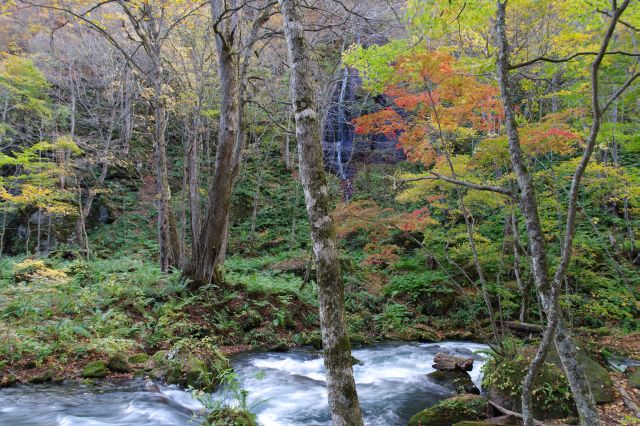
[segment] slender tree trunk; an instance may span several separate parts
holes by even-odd
[[[3,213],[2,226],[0,232],[0,256],[1,258],[3,252],[4,246],[4,240],[6,229],[6,221],[7,211],[3,209]]]
[[[187,156],[187,175],[189,199],[190,223],[190,228],[192,244],[195,244],[198,238],[200,222],[200,199],[198,191],[199,187],[199,181],[198,177],[199,171],[199,160],[200,144],[199,119],[194,117],[194,127],[190,139]],[[198,110],[197,115],[201,114]]]
[[[226,246],[226,240],[234,177],[234,162],[239,134],[240,89],[239,84],[239,59],[235,48],[234,39],[236,27],[235,19],[224,17],[228,6],[226,0],[210,0],[214,19],[219,23],[216,39],[221,92],[220,119],[214,174],[210,186],[206,213],[197,239],[193,245],[192,259],[186,274],[191,278],[194,289],[211,282],[221,282],[223,278],[221,270]]]
[[[167,115],[163,102],[160,59],[158,55],[154,60],[155,69],[153,79],[153,103],[155,125],[154,132],[154,145],[156,168],[156,183],[157,197],[156,202],[158,214],[158,237],[160,252],[160,265],[163,272],[167,271],[173,266],[177,266],[179,255],[177,232],[175,228],[175,220],[172,220],[170,201],[171,197],[168,176],[168,166],[166,154],[166,137]]]
[[[520,269],[521,261],[520,263],[519,240],[520,240],[518,226],[518,221],[515,212],[512,212],[511,216],[512,238],[512,248],[514,259],[514,273],[517,285],[521,295],[521,304],[519,318],[520,322],[525,322],[528,308],[529,296],[530,289],[529,288],[528,282],[523,280],[520,273]]]
[[[325,368],[330,410],[334,426],[358,426],[363,424],[351,363],[351,350],[344,319],[344,286],[342,280],[333,220],[330,215],[330,202],[322,158],[321,132],[312,83],[310,64],[299,7],[294,0],[279,0],[284,21],[284,31],[288,47],[291,76],[292,103],[294,107],[301,179],[305,195],[315,258]]]
[[[598,71],[604,57],[618,21],[631,0],[626,0],[617,7],[615,1],[610,22],[598,52],[591,66],[591,91],[593,120],[582,158],[575,171],[571,182],[564,239],[562,245],[560,262],[551,281],[549,277],[546,249],[544,245],[544,235],[540,224],[532,179],[524,163],[515,118],[515,114],[509,81],[509,49],[506,33],[506,1],[497,0],[496,39],[498,47],[498,79],[502,95],[511,162],[521,193],[521,206],[526,223],[531,247],[532,269],[539,296],[547,316],[548,323],[541,344],[524,381],[522,400],[525,425],[533,425],[533,418],[530,410],[532,381],[538,369],[543,363],[556,330],[555,343],[562,364],[568,379],[580,418],[582,425],[600,425],[594,398],[583,370],[576,359],[576,349],[568,326],[560,316],[558,304],[559,291],[571,258],[577,211],[578,194],[582,177],[592,155],[600,126],[602,114],[611,104],[640,74],[632,75],[609,99],[602,108],[600,104],[598,81]]]

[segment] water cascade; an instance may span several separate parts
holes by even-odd
[[[143,380],[118,382],[102,382],[96,385],[76,384],[19,386],[0,390],[0,424],[16,426],[38,425],[63,426],[130,426],[197,425],[203,421],[196,415],[202,406],[190,393],[173,386],[146,387]],[[429,380],[425,375],[433,371],[432,364],[433,356],[438,352],[474,357],[476,361],[471,376],[478,386],[483,357],[473,352],[485,348],[485,345],[465,342],[445,342],[441,343],[388,343],[354,350],[353,354],[360,362],[353,367],[366,425],[375,426],[404,425],[411,416],[420,410],[450,396],[450,391]],[[234,358],[233,364],[243,388],[249,391],[249,404],[257,416],[259,424],[268,426],[291,425],[330,425],[322,357],[315,350],[299,349],[284,353],[245,353]]]

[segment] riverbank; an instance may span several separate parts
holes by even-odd
[[[216,382],[202,382],[201,377],[214,377],[227,368],[226,358],[252,351],[275,351],[279,353],[306,346],[318,351],[321,347],[314,287],[299,275],[271,269],[279,260],[271,258],[230,259],[227,284],[208,287],[195,294],[188,293],[187,284],[179,274],[164,275],[142,257],[132,256],[91,261],[57,259],[39,260],[16,258],[2,260],[0,278],[0,386],[4,387],[24,383],[33,384],[71,382],[99,383],[102,379],[129,380],[142,377],[198,388],[215,389]],[[483,322],[468,321],[466,326],[458,320],[445,321],[469,312],[456,309],[454,302],[446,313],[420,314],[421,305],[406,299],[405,305],[382,303],[384,296],[361,291],[348,294],[347,314],[351,339],[356,352],[375,342],[394,340],[403,341],[439,342],[446,340],[481,340]],[[640,359],[640,333],[624,333],[615,329],[578,328],[581,343],[602,366],[611,355]],[[627,424],[635,416],[625,403],[623,393],[637,400],[638,392],[628,379],[629,373],[608,372],[614,385],[612,399],[600,405],[601,415],[612,424]],[[536,340],[536,326],[505,323],[505,332],[514,333],[527,342]]]

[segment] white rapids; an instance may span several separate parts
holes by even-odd
[[[197,425],[203,421],[197,414],[203,405],[189,393],[174,386],[160,386],[160,392],[145,391],[143,381],[106,382],[93,386],[75,384],[53,385],[21,386],[0,390],[0,426],[130,426]],[[474,351],[486,349],[487,345],[465,342],[443,342],[439,343],[386,343],[353,350],[353,355],[361,362],[353,367],[366,425],[377,426],[404,425],[413,414],[451,395],[450,391],[430,381],[425,375],[433,371],[432,362],[434,354],[441,352],[473,357],[476,361],[470,375],[479,388],[481,377],[480,370],[484,357]],[[245,353],[234,358],[233,364],[243,388],[249,392],[248,405],[257,415],[259,424],[266,426],[330,425],[322,359],[315,351],[299,349],[284,353]]]

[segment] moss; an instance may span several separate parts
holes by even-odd
[[[149,356],[145,353],[138,353],[133,355],[128,359],[129,363],[134,364],[142,364],[146,363],[149,359]]]
[[[247,411],[234,408],[226,407],[212,411],[208,416],[203,426],[256,426],[255,416],[251,413]]]
[[[107,376],[107,362],[101,360],[95,361],[88,364],[84,367],[82,373],[82,377],[87,378],[101,378]]]
[[[431,426],[449,426],[460,421],[471,420],[481,420],[485,418],[488,406],[486,398],[476,395],[466,394],[447,399],[438,403],[437,404],[418,413],[409,420],[408,426],[428,425]]]
[[[109,361],[108,366],[109,370],[119,373],[127,373],[131,371],[131,368],[127,360],[125,360],[123,356],[119,354],[115,354]]]
[[[522,382],[528,370],[536,350],[536,347],[527,347],[516,341],[506,341],[501,355],[493,354],[483,366],[484,377],[482,382],[483,388],[487,390],[490,398],[506,408],[517,412],[521,412],[521,402]],[[534,415],[540,419],[566,417],[575,413],[575,406],[568,383],[562,371],[554,363],[546,362],[533,383],[532,402]]]
[[[206,340],[193,340],[189,339],[180,342],[170,351],[160,351],[153,355],[148,364],[153,368],[149,376],[154,379],[164,379],[167,383],[180,385],[206,391],[214,391],[219,384],[219,377],[222,372],[231,368],[229,361]]]
[[[613,401],[615,397],[613,383],[607,370],[599,364],[589,352],[578,341],[577,356],[577,361],[581,364],[585,371],[585,375],[588,381],[596,403],[609,403]],[[562,367],[559,357],[554,346],[549,355],[548,360],[561,369]]]
[[[53,379],[53,373],[50,371],[45,371],[35,376],[31,377],[27,380],[29,383],[36,384],[47,383],[52,381]]]

